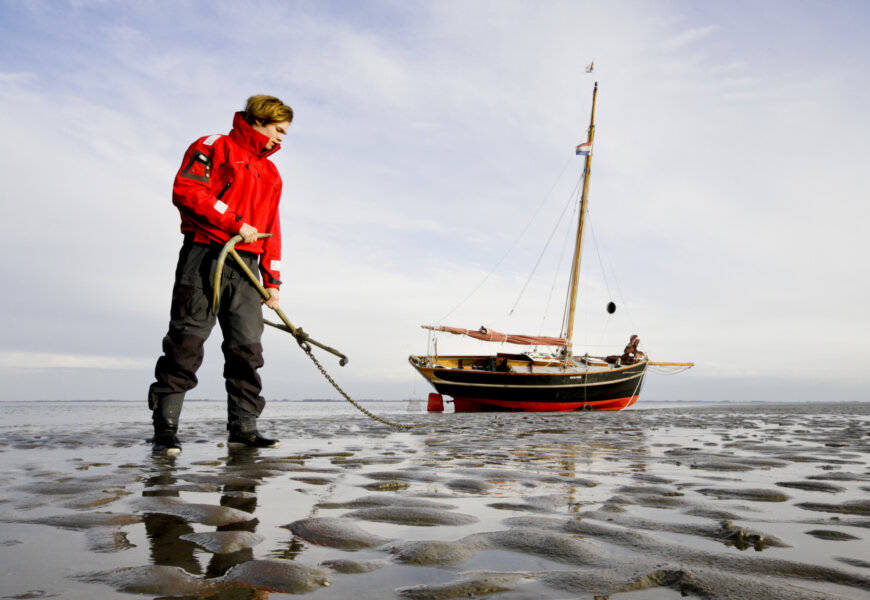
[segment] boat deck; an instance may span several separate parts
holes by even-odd
[[[597,359],[591,359],[587,362],[580,358],[569,361],[560,360],[554,357],[543,357],[518,354],[497,354],[499,355],[463,356],[414,356],[410,359],[416,366],[423,367],[467,371],[485,371],[507,373],[538,374],[546,374],[561,375],[569,373],[582,373],[608,371],[625,365],[610,364]]]

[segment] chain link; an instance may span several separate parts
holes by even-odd
[[[375,415],[354,401],[331,377],[312,353],[311,343],[340,357],[342,365],[346,364],[347,358],[339,352],[311,339],[302,329],[293,327],[282,311],[276,307],[272,308],[281,318],[285,325],[279,325],[264,319],[266,324],[288,332],[293,336],[318,369],[332,386],[350,403],[366,415],[375,420],[392,427],[402,429],[413,429],[425,426],[425,424],[404,424],[391,422]],[[218,292],[224,262],[227,255],[231,255],[264,299],[268,299],[270,295],[260,283],[258,278],[241,259],[234,249],[235,244],[242,240],[241,235],[236,235],[226,243],[218,259],[215,274],[215,286],[212,311],[217,312],[219,296]],[[258,239],[264,238],[273,235],[260,233]]]
[[[391,422],[372,413],[353,400],[333,379],[313,354],[310,345],[304,342],[299,344],[303,350],[308,356],[330,384],[352,405],[369,417],[377,421],[392,427],[400,429],[413,429],[422,427],[426,424],[407,424]]]

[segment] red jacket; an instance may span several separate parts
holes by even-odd
[[[280,287],[281,232],[278,208],[282,189],[282,181],[277,169],[267,157],[280,149],[280,143],[267,150],[268,137],[256,131],[245,121],[240,113],[236,113],[230,135],[214,135],[200,138],[188,148],[173,185],[173,203],[181,213],[181,232],[194,234],[194,242],[224,244],[239,231],[243,223],[248,223],[262,233],[273,233],[272,237],[259,240],[251,244],[238,243],[236,249],[260,254],[260,267],[265,287]]]

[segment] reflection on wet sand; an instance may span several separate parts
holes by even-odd
[[[42,559],[32,548],[53,530],[79,532],[91,561],[56,555],[44,587],[34,587],[25,568],[2,584],[4,597],[108,597],[107,593],[236,599],[316,592],[317,598],[545,598],[636,598],[643,589],[659,598],[697,597],[712,598],[759,597],[777,599],[870,598],[869,530],[870,526],[870,409],[861,403],[818,406],[713,405],[699,408],[560,415],[416,415],[428,426],[411,432],[396,432],[362,418],[337,417],[274,423],[285,442],[282,449],[227,451],[222,445],[192,443],[177,458],[153,458],[141,441],[146,426],[121,429],[112,436],[91,436],[93,461],[72,457],[68,440],[88,438],[80,426],[16,432],[0,444],[9,462],[0,476],[8,491],[0,504],[0,517],[18,536],[0,540],[0,558],[6,564],[38,565]],[[214,439],[219,423],[192,424],[189,436]]]
[[[203,575],[207,579],[221,578],[233,567],[254,559],[253,547],[265,539],[255,533],[259,521],[254,518],[216,524],[213,532],[196,532],[190,523],[183,517],[161,512],[151,512],[146,508],[143,513],[146,534],[149,541],[152,565],[178,567],[192,575]],[[207,477],[196,478],[197,482],[185,483],[183,471],[180,477],[176,467],[177,457],[154,458],[155,474],[145,480],[142,497],[181,497],[181,491],[220,491],[219,505],[254,516],[257,505],[257,480],[252,478],[234,477],[235,473],[257,465],[257,452],[245,449],[231,450],[222,462],[223,466],[216,474],[213,483],[206,483]],[[264,597],[261,590],[235,587],[217,590],[211,597],[229,600],[244,600]],[[212,553],[204,570],[196,555],[201,549]],[[161,510],[157,507],[150,510]]]
[[[183,518],[173,515],[146,512],[142,516],[150,546],[151,563],[155,565],[177,566],[194,575],[201,575],[203,571],[199,562],[194,555],[196,545],[181,539],[183,535],[195,533],[193,527]],[[169,458],[161,465],[158,473],[146,479],[142,495],[146,497],[154,496],[163,497],[180,497],[180,492],[172,487],[178,482],[173,469],[174,459]]]

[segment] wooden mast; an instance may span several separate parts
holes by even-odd
[[[592,153],[591,146],[594,138],[595,128],[594,122],[597,93],[597,81],[594,86],[590,123],[587,142],[590,146],[590,152],[586,157],[578,227],[576,238],[569,289],[567,322],[564,336],[567,340],[565,349],[566,359],[570,359],[572,355],[572,342],[575,311],[580,269],[581,253],[587,204]]]

